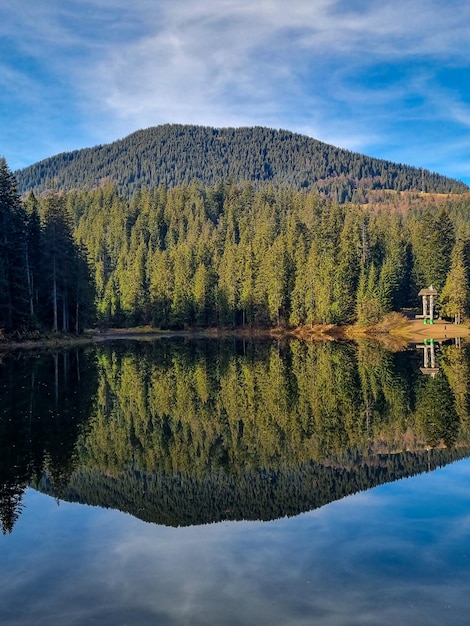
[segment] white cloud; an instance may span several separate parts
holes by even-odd
[[[464,56],[469,44],[462,45],[462,15],[450,8],[427,2],[429,11],[423,11],[423,6],[403,2],[383,4],[371,3],[363,10],[340,10],[338,3],[328,0],[313,2],[300,0],[284,3],[269,1],[255,3],[246,1],[200,2],[195,6],[189,0],[176,3],[161,3],[159,13],[149,13],[146,32],[142,37],[109,48],[81,77],[83,90],[94,94],[100,107],[104,104],[120,118],[144,125],[166,121],[185,121],[218,125],[261,121],[286,126],[285,121],[295,116],[295,102],[299,109],[316,94],[315,107],[327,107],[332,97],[352,104],[351,97],[377,105],[390,103],[404,97],[410,86],[404,81],[400,84],[372,90],[359,86],[353,91],[345,81],[349,73],[376,63],[387,55],[388,61],[420,54],[434,57],[437,52],[451,58]],[[143,16],[148,4],[136,3],[135,10]],[[328,111],[322,111],[319,122],[328,117]],[[470,9],[463,5],[462,10],[470,17]],[[331,75],[337,78],[330,87]]]

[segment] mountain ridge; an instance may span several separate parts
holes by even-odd
[[[410,191],[447,194],[468,192],[470,188],[462,182],[424,169],[367,156],[331,145],[298,133],[259,126],[218,128],[207,126],[165,124],[139,130],[113,142],[55,155],[14,173],[20,192],[43,193],[53,184],[57,190],[88,189],[98,188],[105,182],[112,182],[121,193],[129,196],[142,187],[172,187],[198,180],[208,185],[230,180],[234,182],[252,182],[256,187],[268,183],[278,187],[287,186],[297,189],[315,189],[321,195],[342,203],[350,201],[367,202],[369,192],[379,190]]]

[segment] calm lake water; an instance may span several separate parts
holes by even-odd
[[[468,624],[470,609],[470,454],[469,349],[449,344],[391,353],[370,342],[355,346],[339,343],[188,341],[179,339],[150,342],[122,342],[57,353],[20,353],[3,356],[0,365],[0,411],[0,624],[5,625],[181,625],[244,624],[397,625]]]

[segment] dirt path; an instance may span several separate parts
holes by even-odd
[[[443,321],[444,320],[435,320],[433,324],[424,324],[423,320],[410,320],[405,332],[410,341],[414,342],[432,338],[436,340],[441,340],[459,337],[468,337],[470,334],[470,328],[462,325],[458,325]]]

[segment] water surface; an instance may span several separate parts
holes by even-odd
[[[124,343],[52,354],[16,355],[3,358],[0,432],[2,449],[1,471],[0,616],[3,624],[466,624],[470,601],[467,589],[470,571],[469,490],[470,454],[468,387],[469,359],[467,349],[449,345],[436,346],[437,373],[422,373],[423,351],[385,352],[375,345],[272,343],[159,341],[152,343]]]

